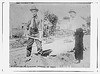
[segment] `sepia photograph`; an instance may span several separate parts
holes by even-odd
[[[91,50],[90,48],[90,44],[91,38],[90,40],[91,34],[91,3],[89,2],[9,2],[9,67],[14,68],[90,68],[90,58],[91,58],[90,54]]]

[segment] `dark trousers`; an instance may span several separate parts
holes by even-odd
[[[31,55],[32,47],[33,43],[36,42],[37,50],[39,52],[43,51],[42,50],[42,42],[37,39],[29,38],[27,44],[27,52],[26,56],[29,57]]]

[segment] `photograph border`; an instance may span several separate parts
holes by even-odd
[[[13,72],[96,72],[94,70],[91,71],[91,70],[90,71],[77,71],[77,70],[76,71],[57,71],[57,70],[54,70],[54,71],[51,70],[51,71],[50,70],[40,70],[38,71],[38,70],[37,71],[36,70],[34,71],[34,70],[19,71],[18,69],[17,71],[13,71]],[[4,15],[4,7],[3,6],[5,2],[2,2],[2,43],[4,45],[4,42],[3,42],[4,38],[3,37],[4,36],[4,16],[3,15]],[[97,18],[97,60],[96,60],[96,69],[98,73],[98,70],[97,69],[98,69],[98,54],[100,53],[98,52],[98,18]],[[89,3],[93,3],[93,2],[89,2]],[[2,71],[3,71],[3,68]],[[73,3],[73,2],[72,2]],[[75,2],[74,3],[75,3]],[[82,2],[81,2],[82,3]],[[87,2],[86,2],[87,3]],[[91,42],[91,41],[90,41]],[[3,50],[2,51],[3,51]],[[4,53],[4,52],[3,52]]]

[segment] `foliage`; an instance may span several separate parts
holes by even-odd
[[[50,34],[53,35],[54,35],[55,29],[56,29],[56,25],[58,21],[58,19],[57,15],[54,14],[49,12],[50,11],[46,11],[45,13],[44,11],[44,20],[48,20],[52,25],[50,28]]]
[[[44,11],[44,19],[48,19],[53,25],[57,25],[56,24],[58,20],[57,14],[56,16],[55,14],[48,12],[50,11],[46,11],[45,13]]]

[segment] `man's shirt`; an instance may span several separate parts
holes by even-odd
[[[37,29],[40,31],[42,30],[42,23],[40,19],[39,20],[38,16],[36,16],[35,19]],[[28,30],[27,34],[29,35],[30,33],[30,28],[33,27],[34,23],[33,25],[34,21],[33,22],[34,18],[32,16],[31,20],[28,21],[27,26],[27,30]]]
[[[38,29],[41,30],[42,28],[41,20],[38,18],[38,15],[35,19],[36,23]],[[35,18],[32,18],[32,19],[28,21],[27,27],[28,29],[33,26],[33,19]]]

